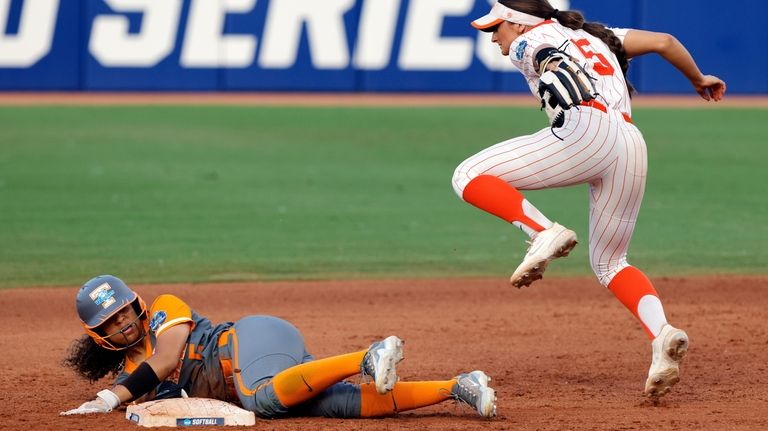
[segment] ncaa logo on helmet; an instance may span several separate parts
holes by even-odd
[[[116,302],[114,297],[115,293],[111,286],[107,283],[103,283],[89,293],[89,297],[98,305],[100,305],[105,309]]]

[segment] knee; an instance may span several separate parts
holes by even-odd
[[[462,199],[464,190],[470,181],[481,174],[470,167],[469,167],[466,161],[458,165],[454,171],[452,179],[452,185],[455,192]]]
[[[590,262],[593,271],[601,285],[607,287],[615,276],[623,269],[629,266],[625,256],[620,259],[604,260],[599,260],[591,256]]]
[[[271,382],[268,382],[257,386],[258,388],[253,395],[246,395],[238,393],[242,405],[245,409],[253,412],[260,418],[267,419],[278,418],[284,416],[289,413],[289,408],[283,405],[278,398]]]

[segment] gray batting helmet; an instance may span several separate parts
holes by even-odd
[[[129,304],[133,306],[137,316],[146,321],[146,306],[143,300],[120,279],[110,275],[102,275],[93,278],[85,283],[80,289],[76,297],[76,309],[86,331],[100,346],[117,351],[125,346],[115,346],[104,338],[104,334],[100,334],[94,329],[107,321],[110,317]]]

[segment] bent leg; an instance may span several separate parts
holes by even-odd
[[[593,179],[606,168],[618,128],[611,126],[608,116],[594,109],[567,110],[564,127],[558,130],[559,138],[553,135],[549,127],[536,133],[508,140],[490,147],[463,161],[455,170],[452,183],[456,194],[467,202],[506,221],[515,225],[532,237],[538,232],[552,227],[553,223],[525,199],[519,190],[533,190],[585,183]]]
[[[334,384],[359,372],[361,362],[367,350],[315,361],[311,361],[311,356],[306,351],[303,338],[298,330],[288,322],[271,316],[250,316],[235,323],[230,343],[234,368],[234,382],[240,402],[245,409],[253,411],[260,417],[275,417],[287,414],[289,409],[321,393]]]
[[[501,142],[474,155],[465,160],[455,169],[452,182],[454,190],[463,200],[478,208],[513,224],[531,236],[552,226],[552,222],[526,200],[519,190],[526,185],[536,188],[544,188],[544,184],[528,184],[525,179],[513,178],[508,175],[523,172],[526,179],[537,178],[535,174],[530,168],[534,162],[535,152],[555,144],[548,128],[533,135],[520,137]]]

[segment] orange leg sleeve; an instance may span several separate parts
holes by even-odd
[[[471,180],[464,189],[462,198],[467,202],[478,208],[494,215],[510,223],[517,222],[522,223],[537,232],[546,229],[524,213],[523,204],[524,197],[518,190],[499,178],[491,175],[480,175]]]
[[[401,412],[418,408],[433,405],[452,398],[451,391],[456,379],[445,381],[405,382],[398,382],[392,391],[383,395],[377,393],[375,387],[372,383],[361,385],[361,417],[377,417],[391,415]]]
[[[276,395],[283,406],[290,407],[297,405],[319,394],[331,386],[343,380],[360,372],[360,365],[367,351],[368,350],[326,358],[305,363],[284,370],[274,376],[271,382]]]
[[[630,266],[621,270],[609,283],[608,287],[617,298],[640,322],[644,330],[651,340],[655,336],[642,319],[638,311],[638,306],[642,298],[647,295],[658,297],[658,294],[651,282],[644,273],[634,267]]]

